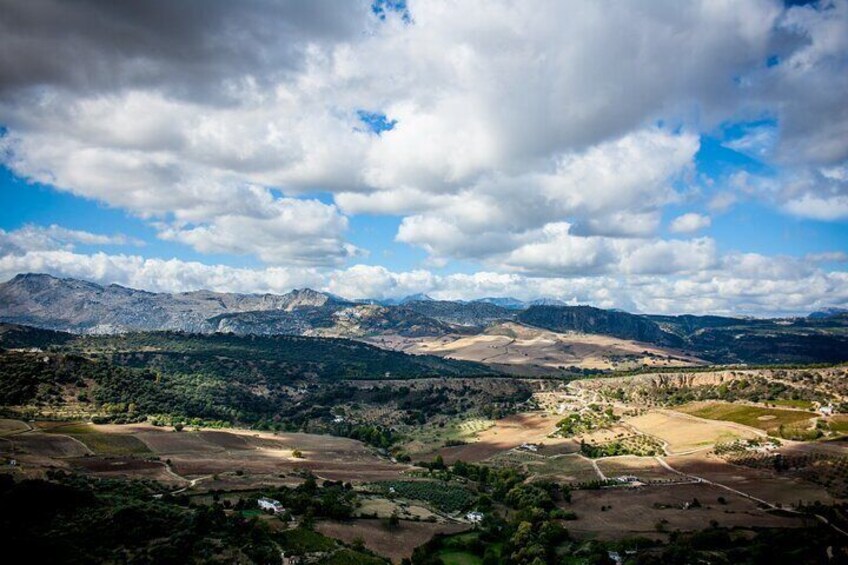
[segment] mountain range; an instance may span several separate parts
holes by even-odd
[[[199,291],[176,293],[154,293],[113,284],[104,286],[87,281],[36,274],[21,274],[0,285],[0,322],[82,334],[113,334],[138,331],[181,331],[193,333],[220,333],[368,338],[395,336],[410,338],[478,334],[498,324],[513,323],[563,333],[595,334],[678,349],[715,362],[759,362],[771,360],[786,362],[801,359],[817,361],[848,360],[848,315],[839,311],[822,312],[807,318],[769,320],[715,316],[650,316],[584,306],[570,306],[546,300],[528,304],[512,298],[487,298],[471,301],[436,300],[423,294],[396,301],[354,301],[310,289],[297,289],[285,294],[246,294]]]

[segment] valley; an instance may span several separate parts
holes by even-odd
[[[193,302],[211,298],[200,292],[181,297],[189,324],[132,331],[125,325],[82,327],[78,307],[40,327],[20,324],[22,315],[3,315],[0,339],[0,499],[21,516],[26,492],[60,492],[74,511],[34,515],[3,527],[43,544],[43,531],[62,532],[53,543],[56,551],[83,550],[93,559],[120,549],[129,561],[159,560],[157,552],[191,551],[211,560],[277,562],[273,554],[302,563],[524,563],[523,548],[584,563],[601,563],[612,554],[632,555],[642,562],[661,562],[683,550],[730,559],[796,551],[814,557],[848,548],[848,367],[841,358],[842,319],[798,319],[773,332],[774,322],[722,318],[654,317],[556,305],[515,306],[411,299],[405,304],[358,304],[330,295],[301,291],[289,297],[217,297],[206,311]],[[153,516],[162,527],[99,539],[85,536],[102,515],[119,524],[123,514]],[[817,334],[832,340],[831,345],[772,350],[763,358],[769,340]],[[276,499],[285,510],[277,514],[260,511],[259,499]],[[220,314],[246,304],[269,309]],[[115,317],[131,312],[109,303]],[[98,299],[123,290],[102,288]],[[794,532],[791,548],[785,544],[785,531]],[[70,284],[35,277],[39,284]],[[187,534],[170,535],[179,523]]]

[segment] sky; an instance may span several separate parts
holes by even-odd
[[[0,0],[0,281],[28,271],[159,291],[276,292],[309,286],[350,298],[392,298],[422,292],[443,300],[493,297],[546,298],[636,312],[783,316],[848,305],[848,0],[784,3],[777,0],[516,1],[223,1]]]

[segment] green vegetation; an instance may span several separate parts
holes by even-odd
[[[602,410],[599,405],[594,404],[589,406],[589,410],[577,413],[570,414],[557,423],[558,435],[565,437],[569,437],[593,431],[602,428],[607,427],[617,422],[620,418],[614,414],[611,407]]]
[[[453,483],[437,481],[387,481],[374,484],[378,491],[384,494],[426,502],[441,511],[451,513],[470,509],[477,497],[466,488]]]
[[[343,339],[290,336],[238,336],[230,334],[187,334],[179,332],[140,332],[113,336],[82,336],[65,347],[88,353],[98,353],[118,365],[149,368],[172,374],[208,374],[245,381],[261,379],[279,382],[297,379],[308,375],[323,381],[336,381],[348,379],[383,379],[387,374],[396,379],[436,376],[476,376],[492,374],[491,370],[482,365],[427,356],[414,356],[375,347],[361,342]]]
[[[343,519],[355,505],[355,495],[347,484],[325,482],[319,486],[312,477],[295,489],[276,489],[267,493],[282,501],[291,512],[301,516],[301,526],[295,529],[273,532],[269,530],[256,507],[256,496],[241,498],[233,505],[231,501],[218,502],[215,497],[206,505],[193,505],[188,498],[167,494],[167,488],[153,481],[131,481],[115,479],[95,479],[48,470],[47,480],[31,479],[16,481],[9,475],[0,475],[0,525],[7,536],[5,550],[13,555],[38,555],[38,561],[61,564],[107,563],[240,563],[279,564],[281,550],[287,555],[326,554],[319,562],[333,564],[383,564],[387,562],[362,550],[346,549],[342,544],[309,529],[308,525],[316,517]]]
[[[522,382],[505,381],[489,390],[443,384],[435,379],[422,386],[393,383],[359,387],[344,379],[397,379],[438,376],[482,376],[490,374],[474,364],[387,351],[354,341],[283,336],[267,337],[220,335],[204,336],[165,332],[103,336],[85,336],[60,342],[48,353],[0,351],[0,406],[24,406],[28,415],[72,413],[74,417],[88,416],[96,423],[128,423],[149,420],[157,425],[248,425],[257,429],[330,433],[355,439],[386,450],[401,439],[395,427],[399,416],[404,424],[417,427],[436,417],[447,418],[458,414],[501,415],[513,412],[516,406],[530,397],[532,389]],[[355,406],[365,421],[351,418],[339,423],[333,412],[337,405]],[[386,414],[386,422],[369,421],[369,406],[392,407],[398,415]]]
[[[264,491],[264,495],[279,501],[288,512],[295,515],[304,515],[313,518],[326,518],[344,520],[350,518],[357,504],[357,496],[349,483],[325,481],[319,486],[314,476],[308,475],[303,483],[293,489],[284,486]],[[255,498],[249,503],[249,507],[255,507]]]
[[[279,549],[263,526],[255,521],[226,514],[222,505],[192,506],[182,499],[166,496],[156,499],[153,494],[162,494],[162,487],[152,482],[113,480],[94,480],[57,471],[49,473],[49,480],[30,479],[16,482],[8,475],[0,476],[0,522],[6,540],[5,549],[9,554],[37,556],[40,562],[77,564],[121,561],[136,563],[279,563]]]
[[[814,400],[826,404],[832,400],[832,395],[824,392],[816,385],[821,382],[821,378],[812,373],[804,372],[791,373],[782,370],[771,369],[780,380],[756,374],[742,373],[730,380],[715,384],[691,385],[689,379],[664,379],[657,384],[653,382],[623,386],[605,387],[603,391],[606,396],[621,401],[630,401],[671,406],[675,406],[697,401],[749,402],[780,405],[808,409]],[[716,371],[715,367],[658,369],[653,373],[699,373]]]
[[[661,442],[649,436],[640,434],[626,437],[599,444],[587,442],[581,440],[580,449],[581,453],[590,458],[598,458],[624,455],[651,456],[661,455],[664,453]]]
[[[83,443],[96,454],[110,456],[139,455],[152,454],[151,450],[141,441],[132,435],[124,434],[115,434],[92,432],[87,432],[82,434],[67,434]],[[62,429],[57,431],[65,433]]]
[[[335,552],[331,555],[319,561],[319,565],[386,565],[387,561],[379,557],[350,549],[342,549]]]
[[[295,555],[302,555],[306,553],[329,552],[337,547],[337,543],[332,539],[312,530],[301,527],[283,531],[273,534],[273,538],[283,546],[287,548],[287,553]]]

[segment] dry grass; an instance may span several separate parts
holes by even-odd
[[[452,335],[440,337],[410,338],[397,338],[388,342],[381,340],[380,345],[413,353],[423,353],[496,365],[511,366],[537,366],[552,369],[570,366],[597,369],[621,369],[648,366],[674,366],[700,364],[704,362],[681,352],[644,343],[619,339],[608,336],[570,332],[560,333],[521,325],[511,321],[491,327],[476,335]]]
[[[655,458],[651,457],[621,456],[596,460],[597,464],[604,474],[608,477],[613,478],[626,475],[635,476],[643,481],[674,480],[680,479],[678,475],[666,469],[659,464]]]
[[[582,456],[574,454],[554,457],[549,457],[537,462],[525,465],[524,469],[536,478],[556,481],[564,483],[581,483],[600,479],[590,461]]]
[[[544,442],[549,434],[554,430],[558,418],[542,413],[527,413],[514,415],[495,421],[493,426],[479,433],[475,442],[459,446],[440,449],[437,453],[443,457],[446,462],[461,460],[468,462],[478,462],[526,443],[535,443]],[[435,453],[420,455],[424,457],[434,456]]]
[[[26,423],[19,420],[9,419],[4,419],[0,418],[0,437],[2,437],[11,434],[16,434],[28,430],[29,428]]]
[[[626,423],[641,432],[658,438],[667,443],[667,452],[672,453],[682,453],[702,449],[708,449],[719,442],[731,441],[738,438],[752,438],[758,435],[755,431],[746,429],[735,425],[722,422],[703,420],[690,417],[684,414],[663,410],[655,410],[640,416],[626,420]]]

